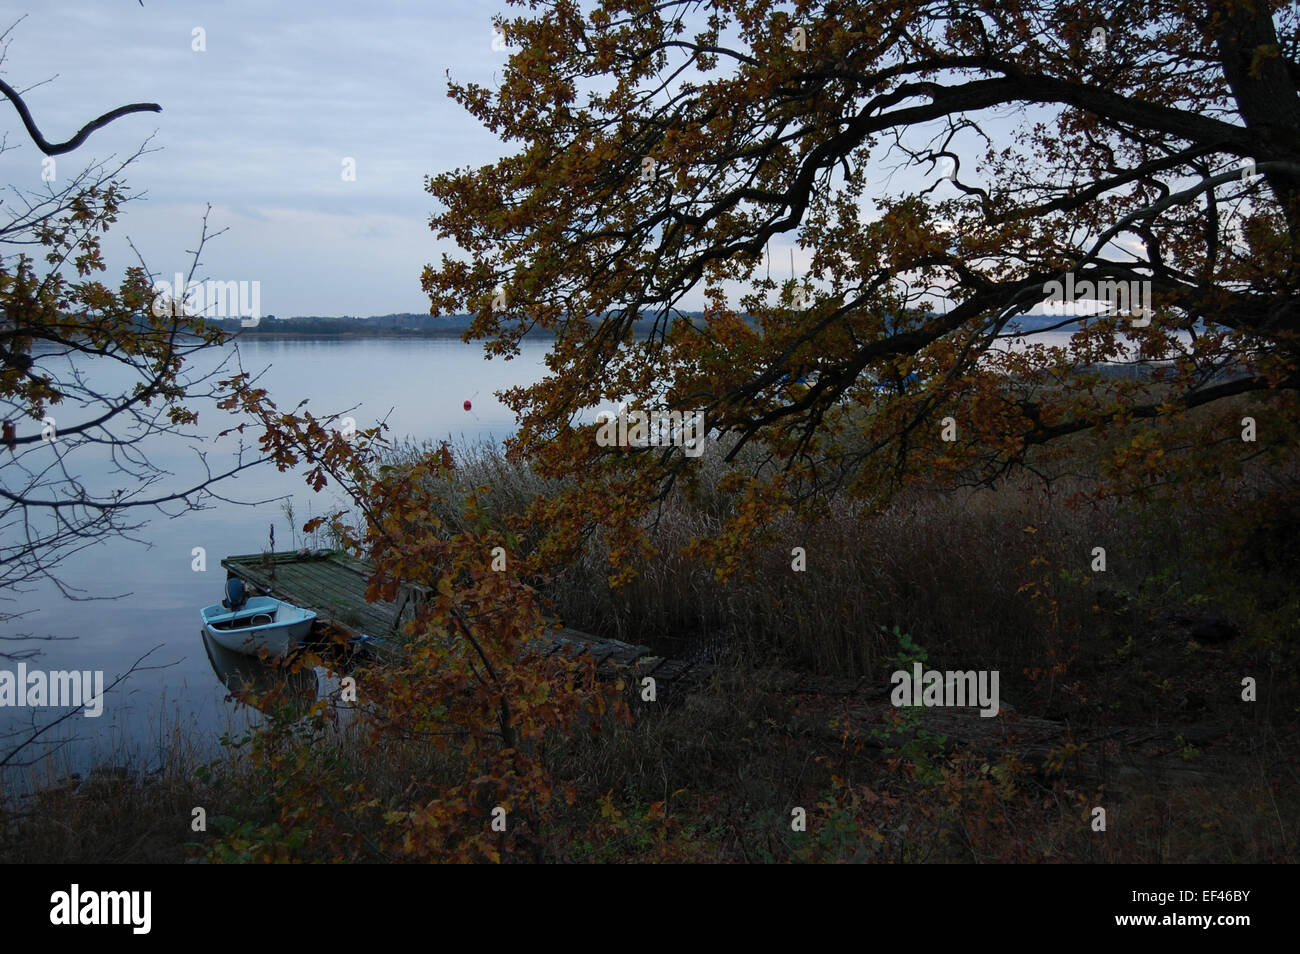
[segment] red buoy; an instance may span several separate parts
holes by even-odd
[[[471,411],[472,405],[470,400],[465,400],[463,403],[463,407],[465,411]]]

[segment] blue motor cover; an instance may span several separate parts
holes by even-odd
[[[247,600],[247,595],[243,581],[235,576],[227,579],[225,587],[226,598],[222,600],[222,606],[232,611],[236,611],[243,607]]]

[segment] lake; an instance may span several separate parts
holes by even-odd
[[[226,574],[219,561],[230,554],[259,552],[268,546],[268,528],[274,524],[277,552],[294,548],[294,535],[279,501],[244,507],[217,502],[211,509],[172,519],[153,516],[137,542],[114,538],[65,561],[59,577],[93,597],[130,594],[119,599],[70,601],[49,585],[21,596],[12,610],[36,610],[24,619],[0,625],[0,636],[22,632],[57,636],[60,640],[36,644],[44,653],[29,668],[103,671],[106,684],[154,646],[147,664],[160,667],[139,673],[106,697],[100,718],[73,717],[60,726],[59,739],[70,739],[50,771],[56,774],[102,762],[154,766],[175,737],[197,747],[205,757],[217,754],[222,733],[245,726],[248,716],[229,703],[204,649],[197,615],[200,606],[220,601]],[[455,443],[499,442],[514,431],[514,416],[494,399],[494,392],[541,379],[550,339],[526,340],[519,358],[486,360],[480,346],[453,339],[245,339],[239,348],[245,370],[265,370],[260,383],[283,410],[305,398],[316,415],[348,409],[361,429],[386,416],[390,438],[447,439]],[[297,524],[344,502],[330,492],[312,495],[298,475],[277,473],[269,464],[226,482],[222,495],[247,502],[293,495]],[[179,479],[197,474],[192,452],[181,444],[162,438],[148,450],[152,460],[175,471]],[[67,710],[0,707],[0,737],[28,723],[32,715],[44,721]],[[209,404],[200,409],[200,431],[210,438],[237,421]],[[111,480],[106,459],[88,462],[87,484],[97,490]],[[214,465],[221,464],[229,438],[207,444]],[[206,550],[206,570],[194,571],[194,547]],[[1053,345],[1066,342],[1068,333],[1035,336]],[[5,660],[0,670],[17,668]]]
[[[74,715],[55,730],[60,739],[70,739],[55,761],[55,774],[103,762],[154,766],[176,731],[207,756],[218,753],[221,733],[245,726],[247,717],[230,704],[203,647],[198,608],[220,600],[226,573],[219,561],[233,553],[256,553],[268,547],[268,527],[274,523],[277,552],[291,549],[295,538],[279,501],[243,507],[214,501],[214,508],[173,519],[151,515],[139,543],[117,538],[74,555],[63,564],[58,576],[88,596],[131,595],[115,600],[70,601],[48,584],[20,596],[11,610],[37,612],[0,626],[0,634],[32,633],[59,637],[58,641],[29,644],[43,652],[27,669],[103,671],[106,684],[154,646],[159,647],[145,663],[164,667],[137,673],[105,698],[101,717]],[[259,384],[286,411],[305,398],[316,415],[347,409],[361,429],[386,416],[390,439],[446,439],[456,443],[499,442],[514,432],[514,416],[493,397],[495,391],[541,379],[549,339],[528,340],[515,360],[485,359],[481,345],[446,339],[260,340],[246,337],[239,346],[245,370],[265,370]],[[292,494],[297,525],[344,501],[329,490],[315,496],[298,475],[280,473],[268,464],[245,472],[224,483],[223,496],[250,502]],[[152,460],[183,478],[197,473],[192,452],[179,442],[163,437],[148,449]],[[0,707],[0,737],[30,723],[32,715],[44,723],[67,709]],[[209,438],[238,421],[209,403],[192,405],[200,411],[199,431]],[[106,459],[83,462],[87,485],[97,489],[110,479]],[[230,436],[207,446],[214,467],[231,458],[221,448],[237,440]],[[194,547],[205,549],[206,571],[192,569]],[[14,663],[0,660],[0,670],[17,671]],[[6,783],[21,787],[21,779],[10,776]]]

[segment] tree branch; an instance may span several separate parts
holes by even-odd
[[[15,106],[29,135],[40,150],[45,154],[51,156],[70,152],[79,147],[92,133],[122,116],[138,112],[161,112],[161,105],[154,103],[140,103],[123,106],[106,113],[86,124],[70,139],[61,143],[51,143],[45,139],[37,127],[29,109],[19,93],[5,81],[0,80],[0,90]]]

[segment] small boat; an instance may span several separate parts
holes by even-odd
[[[264,650],[272,656],[283,656],[296,644],[309,636],[317,613],[268,596],[247,597],[242,580],[232,578],[227,581],[227,596],[221,603],[203,607],[201,613],[204,631],[215,643],[231,651],[248,655],[257,655]]]

